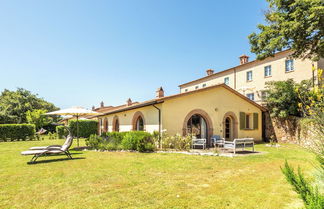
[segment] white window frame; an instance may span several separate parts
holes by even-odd
[[[292,59],[288,59],[286,60],[285,61],[285,72],[290,72],[294,71],[294,60]]]
[[[247,95],[246,93],[246,98],[247,96],[250,100],[254,101],[255,97],[254,99],[254,93],[248,93]],[[252,99],[249,97],[252,96]]]
[[[268,77],[272,76],[272,69],[271,65],[267,65],[269,66],[265,66],[264,69],[264,77]]]
[[[224,80],[224,84],[229,85],[229,77],[225,77]]]
[[[248,71],[246,74],[247,78],[245,79],[248,81],[252,81],[253,79],[253,72],[252,71]],[[249,75],[250,75],[250,76],[249,77]]]

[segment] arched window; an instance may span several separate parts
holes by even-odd
[[[104,132],[108,132],[108,120],[106,117],[104,120],[104,126],[103,130]]]
[[[132,120],[132,130],[135,131],[145,131],[145,119],[143,114],[141,113],[143,112],[137,111],[138,112],[134,113]]]
[[[136,131],[144,131],[144,121],[142,117],[140,116],[139,116],[136,121]]]
[[[119,132],[119,120],[117,116],[116,115],[113,119],[113,131],[118,132]]]
[[[190,134],[191,134],[197,138],[206,139],[207,139],[208,133],[208,129],[206,121],[202,116],[198,114],[195,114],[191,116],[187,123],[187,133]]]

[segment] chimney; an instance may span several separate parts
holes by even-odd
[[[248,56],[244,54],[243,55],[239,57],[241,66],[243,64],[245,64],[249,62],[249,56]]]
[[[95,106],[92,106],[92,110],[95,110]]]
[[[127,106],[131,106],[132,105],[132,101],[130,97],[127,101]]]
[[[157,89],[156,92],[156,98],[160,98],[164,97],[164,91],[162,87],[161,87]]]
[[[208,76],[212,75],[214,72],[214,70],[210,69],[209,69],[206,71]]]
[[[104,103],[103,100],[100,104],[100,107],[103,108],[104,107]]]

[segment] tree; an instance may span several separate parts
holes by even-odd
[[[269,3],[269,9],[265,14],[265,18],[267,25],[260,24],[257,26],[260,31],[259,33],[253,33],[248,36],[251,46],[251,52],[256,53],[258,59],[263,59],[267,57],[272,56],[278,51],[281,51],[285,49],[292,49],[294,52],[292,56],[296,58],[306,58],[315,59],[324,58],[324,0],[267,0]]]
[[[36,130],[38,130],[43,127],[51,123],[52,122],[51,118],[50,118],[44,114],[48,111],[47,110],[39,109],[32,110],[34,111],[28,110],[26,113],[26,118],[28,123],[33,124],[36,126]]]
[[[26,123],[28,122],[26,117],[27,111],[32,111],[42,109],[42,110],[51,111],[59,109],[53,105],[55,104],[48,102],[43,99],[38,97],[38,95],[33,94],[29,91],[19,87],[16,91],[11,91],[6,89],[1,93],[0,98],[0,124],[9,123]]]
[[[299,101],[298,95],[296,91],[295,92],[296,84],[292,79],[288,79],[287,81],[277,81],[267,82],[266,85],[267,99],[266,97],[267,107],[271,116],[280,119],[288,119],[290,115],[291,116],[295,116],[299,117],[302,114],[298,107]]]

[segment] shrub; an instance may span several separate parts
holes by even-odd
[[[90,137],[86,139],[86,145],[90,147],[95,149],[99,149],[104,142],[104,139],[102,137],[95,135],[97,134],[93,134],[91,135],[90,136]]]
[[[68,134],[68,132],[64,126],[57,126],[56,129],[57,137],[60,139],[64,139]]]
[[[182,136],[179,134],[173,135],[175,136],[170,136],[165,133],[163,133],[162,138],[162,148],[165,149],[170,149],[185,150],[189,150],[191,147],[192,140],[192,136],[188,135],[189,136]]]
[[[0,124],[0,140],[5,140],[3,141],[12,140],[10,141],[19,140],[25,140],[27,139],[32,140],[35,138],[35,134],[36,130],[35,129],[35,125],[31,124]]]
[[[81,137],[87,138],[91,136],[90,135],[98,133],[97,132],[98,126],[98,122],[95,120],[80,120],[78,121],[79,129],[78,136]],[[69,123],[69,127],[73,135],[76,136],[77,130],[77,120],[70,120]]]
[[[102,136],[103,137],[107,139],[110,143],[119,144],[121,144],[122,141],[125,136],[128,132],[105,132],[107,133],[103,133]]]
[[[155,150],[154,149],[154,144],[152,135],[149,133],[141,131],[133,131],[131,132],[127,132],[124,137],[121,144],[124,149],[129,150],[136,150],[140,152],[151,151]]]
[[[319,192],[317,187],[313,187],[309,181],[310,180],[305,179],[304,175],[298,167],[298,173],[295,173],[293,168],[289,165],[287,161],[286,160],[284,167],[285,168],[281,168],[282,171],[285,176],[287,181],[293,186],[294,190],[298,193],[300,197],[304,202],[305,207],[308,209],[313,209],[324,208],[324,196]]]
[[[135,131],[133,132],[115,132],[105,133],[101,135],[103,136],[98,136],[94,134],[89,137],[86,141],[86,145],[91,147],[92,148],[100,150],[119,150],[123,149],[128,150],[135,150],[141,152],[149,151],[153,151],[155,148],[155,146],[153,142],[153,138],[151,134],[146,132],[139,131]]]

